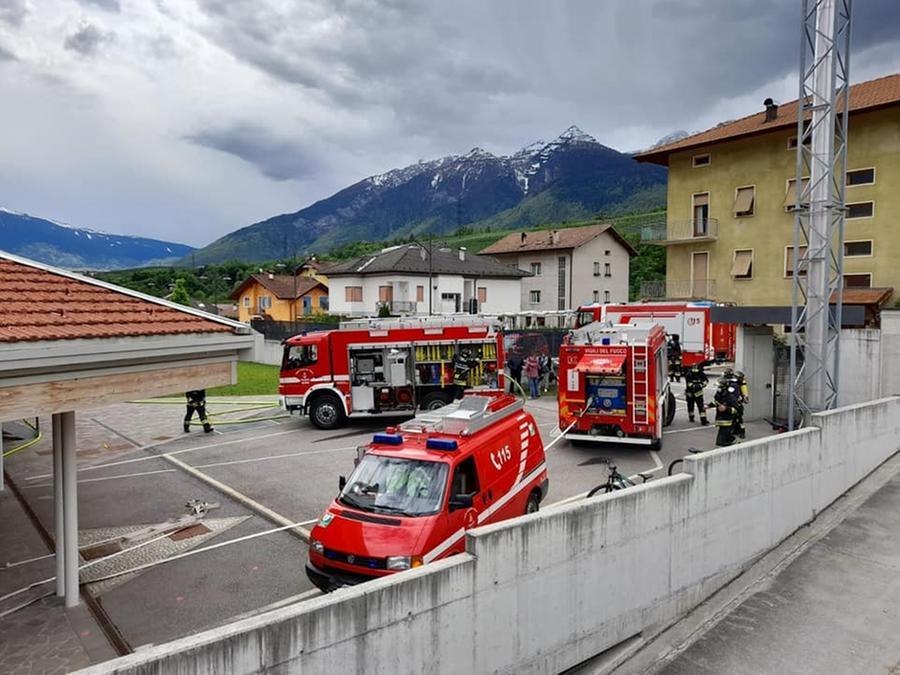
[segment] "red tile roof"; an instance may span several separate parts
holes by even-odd
[[[597,224],[579,227],[563,228],[556,230],[547,230],[516,232],[510,234],[479,252],[480,255],[493,255],[544,250],[572,249],[587,243],[604,232],[608,232],[633,256],[638,254],[633,247],[609,224]],[[553,237],[554,232],[558,233],[558,239],[554,244]]]
[[[232,326],[132,295],[125,291],[112,290],[89,279],[83,279],[42,267],[0,257],[0,343],[31,341],[144,336],[223,332],[234,332]]]
[[[779,106],[776,120],[766,123],[764,111],[733,121],[721,124],[713,128],[669,144],[650,149],[634,156],[637,160],[667,165],[669,156],[674,152],[727,141],[742,137],[765,133],[775,130],[783,130],[797,125],[797,99]],[[852,113],[900,104],[900,74],[895,74],[850,86],[849,94],[849,108]]]
[[[253,281],[257,282],[280,299],[300,298],[318,286],[320,286],[327,291],[327,286],[320,281],[312,277],[297,275],[295,285],[294,276],[288,275],[253,274],[231,293],[231,299],[239,299],[245,288]]]
[[[849,287],[842,290],[842,303],[846,305],[872,305],[881,306],[890,298],[893,293],[893,287]],[[834,303],[836,299],[836,292],[832,294],[830,302]]]

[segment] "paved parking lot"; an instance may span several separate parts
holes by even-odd
[[[208,515],[211,533],[182,545],[182,551],[262,532],[288,522],[310,528],[336,493],[338,476],[351,471],[357,448],[387,424],[384,420],[356,421],[344,429],[329,431],[314,430],[307,419],[279,416],[278,410],[257,410],[226,415],[222,418],[279,417],[233,425],[220,424],[214,434],[181,433],[181,405],[145,404],[119,404],[79,416],[79,523],[83,537],[102,528],[145,526],[182,514],[184,502],[194,497],[221,504]],[[301,534],[282,531],[154,567],[119,579],[115,584],[91,588],[104,612],[129,647],[161,642],[207,628],[275,603],[316,593],[303,572],[307,549]],[[715,426],[689,425],[681,400],[674,424],[667,431],[659,453],[633,446],[575,446],[562,439],[548,451],[551,492],[543,507],[577,497],[607,478],[605,459],[613,460],[625,476],[645,471],[662,477],[671,461],[686,454],[691,447],[710,449],[714,446]],[[43,527],[52,534],[52,486],[47,479],[51,457],[47,440],[9,459],[8,471]],[[555,398],[548,397],[528,402],[546,445],[556,436],[557,426]],[[766,423],[748,423],[748,438],[773,433]],[[230,403],[211,403],[212,411],[236,407]],[[129,569],[127,556],[123,556],[122,569]]]

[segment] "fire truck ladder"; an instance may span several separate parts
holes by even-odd
[[[457,403],[450,404],[436,410],[421,413],[414,418],[400,425],[401,430],[416,433],[425,433],[433,431],[465,436],[473,434],[512,414],[522,411],[525,402],[518,398],[498,410],[489,410],[489,406],[494,397],[470,395],[464,397]]]
[[[649,382],[648,377],[648,347],[644,345],[635,345],[632,352],[631,369],[633,392],[632,422],[636,424],[649,424],[648,405]]]

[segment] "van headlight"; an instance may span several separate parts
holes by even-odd
[[[324,554],[324,547],[322,543],[314,538],[310,538],[309,547],[314,551],[319,554]]]
[[[421,556],[390,556],[386,558],[386,569],[397,571],[406,570],[424,565]]]

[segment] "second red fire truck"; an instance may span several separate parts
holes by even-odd
[[[714,305],[710,302],[641,302],[629,304],[593,304],[579,307],[575,326],[581,327],[595,321],[610,322],[614,324],[626,324],[636,320],[648,320],[660,324],[669,335],[679,335],[682,350],[682,363],[686,368],[699,363],[710,363],[714,361],[733,361],[736,331],[734,324],[724,323],[713,323],[711,319],[711,309]]]
[[[316,428],[329,429],[341,426],[348,417],[368,416],[413,415],[417,409],[436,409],[460,398],[466,389],[480,386],[503,387],[503,342],[498,322],[485,316],[466,316],[368,319],[344,322],[339,329],[295,336],[285,342],[279,384],[282,406],[289,411],[308,415]]]
[[[644,444],[655,448],[661,445],[664,427],[670,425],[675,415],[675,398],[669,388],[666,352],[666,332],[662,326],[645,320],[626,325],[615,325],[596,322],[575,330],[565,339],[560,349],[558,391],[559,426],[569,440]]]

